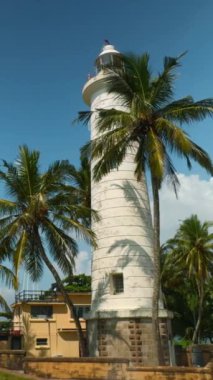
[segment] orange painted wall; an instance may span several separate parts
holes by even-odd
[[[79,346],[75,323],[67,306],[63,303],[60,294],[58,297],[58,302],[50,302],[44,301],[40,302],[36,301],[26,302],[20,302],[14,305],[13,306],[15,311],[19,311],[14,313],[14,322],[16,322],[18,327],[21,323],[23,336],[22,337],[22,348],[27,351],[27,356],[38,357],[53,357],[57,356],[72,357],[79,357]],[[52,305],[53,311],[52,318],[31,318],[31,305]],[[90,305],[91,301],[91,293],[77,293],[75,294],[71,294],[71,298],[74,304],[79,306],[86,305]],[[36,340],[39,338],[47,339],[48,344],[44,346],[40,346],[36,345]],[[81,325],[83,330],[86,330],[86,323],[84,319],[80,319]]]

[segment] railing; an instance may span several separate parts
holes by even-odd
[[[15,295],[15,303],[24,301],[25,302],[30,302],[34,301],[39,302],[64,302],[60,299],[59,298],[57,292],[53,291],[42,291],[28,290],[24,290],[19,293]]]
[[[23,324],[20,322],[4,321],[0,321],[0,336],[5,335],[22,335],[23,333]]]

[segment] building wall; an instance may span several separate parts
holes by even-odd
[[[19,313],[15,313],[15,320],[21,322],[23,331],[22,342],[22,348],[26,350],[28,356],[37,357],[52,357],[56,356],[73,357],[79,357],[79,349],[78,336],[73,318],[71,318],[69,309],[64,303],[32,302],[23,302],[15,305],[15,309],[19,309]],[[31,306],[35,306],[37,305],[52,305],[53,311],[52,318],[33,318],[31,315]],[[72,295],[72,301],[77,306],[90,305],[91,297],[89,293],[85,294],[80,294]],[[47,345],[39,345],[37,339],[47,339]],[[83,330],[86,330],[86,321],[82,318],[80,319]]]
[[[71,359],[67,360],[58,358],[56,359],[25,359],[25,373],[30,374],[58,379],[70,379],[72,378],[90,380],[151,380],[212,380],[213,372],[211,368],[199,368],[167,367],[148,367],[138,368],[130,367],[128,361],[120,359],[111,359],[89,358]]]

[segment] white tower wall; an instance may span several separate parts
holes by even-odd
[[[134,156],[134,152],[129,152],[122,164],[105,176],[98,182],[92,181],[92,208],[98,211],[101,220],[93,225],[93,229],[97,236],[97,240],[98,248],[93,251],[92,262],[92,312],[94,313],[102,311],[119,310],[151,309],[152,305],[153,281],[153,234],[149,201],[145,178],[140,182],[137,181],[134,174],[135,169]],[[89,80],[86,84],[83,90],[84,98],[94,112],[91,122],[91,139],[97,138],[96,120],[95,111],[100,108],[107,109],[114,108],[121,109],[119,102],[115,95],[108,93],[103,81],[105,76],[104,72],[100,72],[96,77]],[[112,281],[112,275],[116,273],[123,273],[124,289],[123,293],[113,294]]]
[[[92,224],[93,229],[96,234],[98,247],[92,253],[92,298],[91,313],[87,320],[87,325],[89,352],[91,356],[126,357],[135,365],[153,365],[157,362],[153,352],[154,345],[152,329],[153,260],[153,233],[148,195],[145,177],[139,183],[135,177],[134,151],[130,149],[119,168],[115,168],[98,182],[92,181],[92,208],[98,211],[101,221]],[[98,74],[87,82],[83,90],[83,96],[85,101],[94,112],[91,121],[91,138],[93,139],[98,136],[96,127],[97,119],[96,110],[113,108],[122,109],[116,96],[107,92],[104,80],[108,74],[104,67],[108,67],[108,63],[115,64],[119,59],[119,53],[110,45],[106,45],[97,60]],[[161,340],[166,364],[170,363],[168,342],[171,332],[168,314],[160,302],[159,316]],[[115,279],[119,280],[116,288]]]

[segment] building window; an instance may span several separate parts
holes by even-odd
[[[8,341],[8,335],[10,334],[3,334],[5,335],[0,335],[0,341]]]
[[[112,293],[112,294],[116,294],[123,293],[124,291],[124,287],[123,274],[121,273],[113,273],[111,276]]]
[[[78,318],[85,318],[86,312],[87,314],[90,310],[90,305],[76,305],[78,306],[74,306],[75,311]]]
[[[31,306],[31,318],[43,319],[47,319],[52,318],[53,310],[52,306],[48,305],[33,305],[35,306]]]
[[[48,344],[48,339],[46,338],[37,338],[36,341],[36,345],[39,346],[47,346]]]

